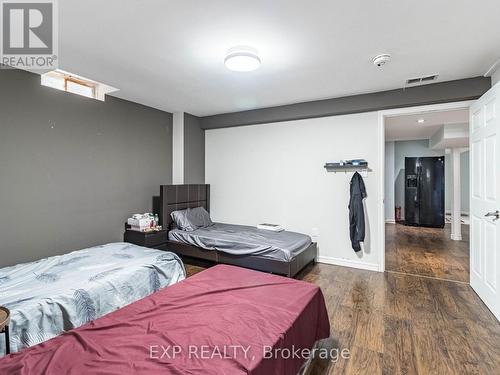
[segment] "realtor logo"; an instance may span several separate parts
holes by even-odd
[[[30,69],[53,70],[57,68],[57,9],[55,0],[32,0],[28,2],[19,0],[1,0],[1,17],[2,23],[1,34],[1,58],[2,68],[15,67],[13,68]]]

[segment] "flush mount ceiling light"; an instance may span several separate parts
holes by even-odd
[[[421,118],[416,121],[420,124],[423,124],[425,121],[425,119]]]
[[[239,46],[229,49],[225,58],[224,63],[227,68],[233,71],[243,72],[247,72],[255,70],[259,68],[261,64],[261,61],[258,55],[257,50],[251,47],[243,46]]]

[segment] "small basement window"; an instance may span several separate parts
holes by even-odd
[[[41,83],[42,85],[63,91],[103,101],[105,100],[105,95],[119,90],[99,82],[95,81],[70,73],[58,69],[53,71],[48,72],[41,75]]]

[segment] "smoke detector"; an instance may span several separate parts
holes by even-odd
[[[391,59],[391,55],[389,54],[380,54],[376,56],[375,56],[372,61],[375,66],[380,67],[381,67],[387,64]]]

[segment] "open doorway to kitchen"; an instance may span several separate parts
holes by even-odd
[[[413,110],[384,117],[385,145],[385,271],[395,272],[469,283],[469,109],[467,104],[462,107],[439,109],[439,105],[432,110],[424,109],[420,111]]]

